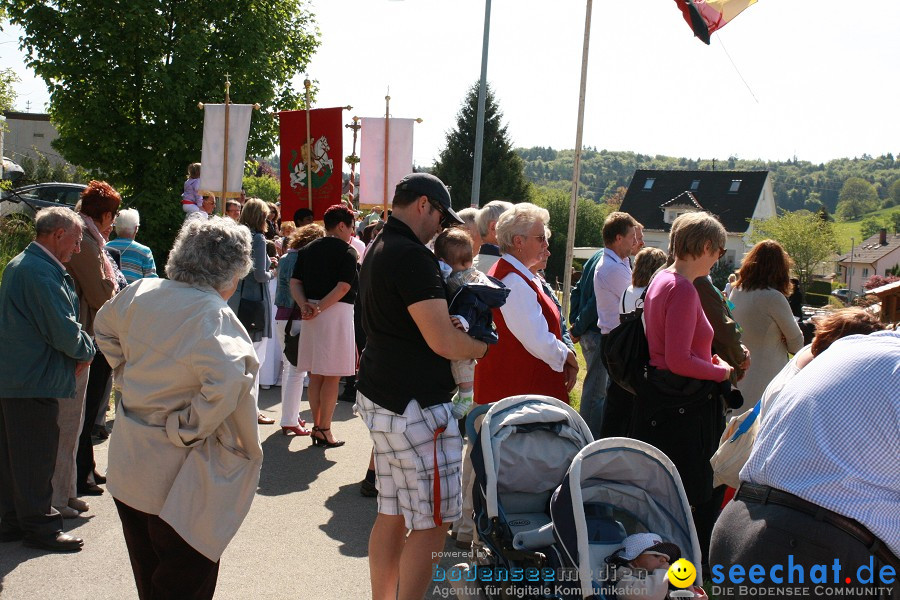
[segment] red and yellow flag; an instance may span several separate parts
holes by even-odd
[[[343,133],[342,118],[343,108],[310,109],[311,148],[307,148],[306,110],[279,112],[280,124],[280,155],[282,219],[289,220],[298,208],[309,208],[309,188],[312,187],[312,208],[315,220],[321,220],[327,207],[341,202],[342,180],[342,141]]]
[[[723,27],[746,8],[755,3],[758,0],[675,0],[684,17],[685,21],[690,25],[695,35],[705,43],[710,45],[710,37],[712,33]]]

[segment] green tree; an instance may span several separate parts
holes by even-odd
[[[892,227],[894,233],[900,233],[900,210],[896,210],[890,213],[889,217]]]
[[[870,217],[863,220],[860,224],[860,231],[863,240],[878,233],[881,228],[885,226],[881,221],[873,217]]]
[[[11,68],[0,70],[0,112],[4,112],[12,109],[16,98],[15,84],[21,80],[19,78]]]
[[[254,197],[259,198],[267,202],[276,202],[280,193],[280,182],[276,179],[268,175],[256,176],[248,176],[244,175],[242,182],[248,198]]]
[[[837,248],[835,234],[831,223],[821,220],[818,215],[804,211],[786,213],[765,220],[753,219],[751,240],[755,243],[764,239],[773,239],[779,242],[793,260],[795,273],[804,288],[808,288],[816,266],[833,255]]]
[[[900,205],[900,179],[898,179],[890,185],[888,193],[888,198],[886,199],[886,203],[889,203],[888,206],[896,206]]]
[[[852,177],[847,179],[841,189],[836,213],[838,217],[844,220],[853,220],[876,208],[878,199],[875,187],[867,181],[858,177]]]
[[[481,180],[479,198],[480,206],[494,199],[505,199],[516,202],[529,199],[529,183],[525,177],[522,160],[513,148],[492,90],[488,85],[486,92]],[[471,201],[477,112],[478,82],[469,89],[457,116],[457,127],[447,134],[446,145],[432,169],[432,173],[450,187],[454,208],[459,209],[469,206]]]
[[[571,192],[550,188],[539,187],[534,189],[533,202],[547,209],[550,214],[549,227],[552,235],[549,241],[549,249],[551,253],[546,270],[547,280],[554,283],[555,279],[563,280],[571,198]],[[577,215],[574,247],[602,247],[602,228],[604,220],[611,210],[608,204],[599,204],[587,198],[578,198]]]
[[[253,112],[248,154],[268,154],[277,140],[277,122],[269,116],[273,110],[298,109],[302,92],[291,84],[292,77],[303,72],[319,42],[313,18],[305,0],[227,0],[215,3],[198,0],[133,0],[129,2],[69,3],[51,0],[1,0],[10,21],[24,29],[20,44],[28,58],[28,64],[50,88],[50,116],[60,134],[53,147],[70,162],[98,173],[127,196],[126,203],[142,211],[142,239],[162,262],[183,217],[179,201],[186,165],[200,158],[203,113],[197,107],[197,102],[223,102],[225,74],[230,74],[232,102],[261,104],[262,110]]]

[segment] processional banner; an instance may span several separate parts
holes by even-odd
[[[298,208],[309,208],[309,190],[312,189],[312,208],[315,220],[322,220],[326,209],[335,204],[340,204],[343,181],[341,164],[342,158],[342,140],[343,134],[342,119],[343,107],[313,109],[309,111],[311,147],[307,146],[306,110],[279,112],[280,133],[281,210],[283,220],[290,220]]]

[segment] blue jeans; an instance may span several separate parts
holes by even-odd
[[[587,366],[583,384],[580,408],[580,414],[587,424],[595,438],[598,439],[602,423],[606,400],[608,383],[608,373],[602,361],[601,344],[601,334],[597,331],[587,331],[579,339]]]

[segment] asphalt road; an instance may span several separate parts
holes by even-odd
[[[376,499],[361,497],[358,484],[365,474],[371,447],[367,430],[361,420],[353,415],[351,403],[338,401],[332,434],[348,443],[339,449],[313,448],[308,437],[284,437],[277,425],[280,415],[280,387],[261,391],[260,406],[276,420],[276,425],[259,426],[265,455],[258,492],[246,520],[222,557],[216,593],[216,599],[287,599],[334,600],[370,597],[367,551],[368,538],[376,513]],[[65,530],[86,540],[81,552],[70,554],[55,554],[24,547],[19,543],[0,543],[0,596],[3,600],[136,599],[137,595],[120,524],[110,494],[86,498],[92,509],[79,518],[65,521]],[[445,568],[462,560],[450,537],[441,563]],[[99,441],[94,448],[100,472],[105,472],[108,443]],[[446,583],[431,587],[426,598],[447,598]],[[307,402],[303,401],[304,418],[310,421]]]

